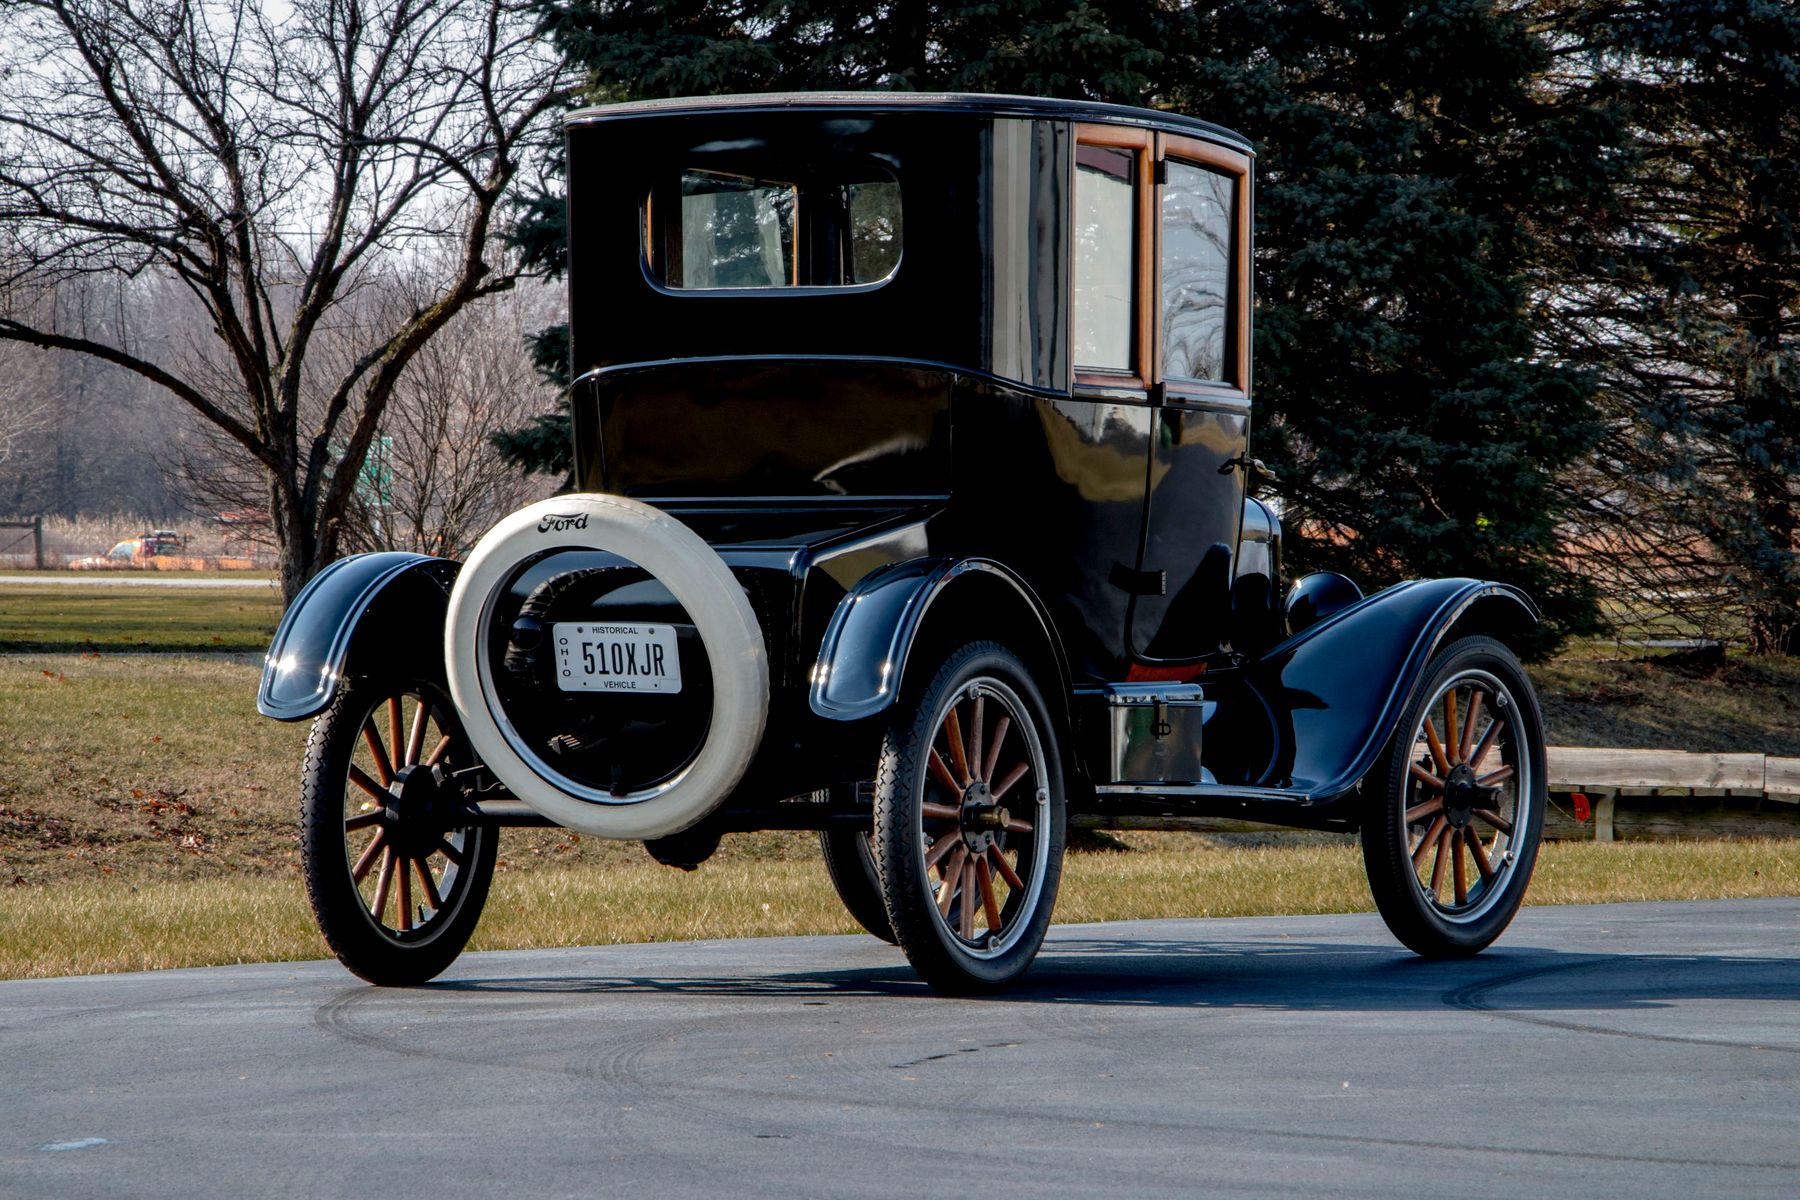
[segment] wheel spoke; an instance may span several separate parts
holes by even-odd
[[[454,742],[452,735],[444,734],[425,761],[426,765],[433,766],[439,764],[445,754]]]
[[[960,810],[957,806],[925,803],[921,805],[922,816],[926,818],[956,821],[960,820]]]
[[[1430,882],[1430,890],[1435,901],[1440,892],[1445,867],[1446,851],[1450,841],[1452,831],[1446,824],[1436,839],[1436,850]]]
[[[418,764],[427,728],[429,717],[429,708],[425,698],[422,694],[419,698],[407,745],[405,762],[409,765]]]
[[[464,862],[464,853],[446,839],[440,839],[436,851],[460,867]]]
[[[968,857],[967,846],[959,844],[949,861],[941,866],[941,878],[937,900],[937,905],[940,915],[947,919],[957,884],[960,880],[964,864]]]
[[[1447,818],[1440,814],[1428,828],[1411,855],[1415,870],[1421,866],[1430,846],[1436,841],[1440,833],[1448,824]]]
[[[934,780],[953,798],[960,798],[964,789],[958,784],[936,749],[932,748],[928,755],[928,768]]]
[[[389,744],[396,754],[404,744],[401,735],[402,723],[401,696],[390,696],[387,701],[389,732]]]
[[[1409,765],[1409,772],[1411,776],[1429,787],[1439,791],[1443,790],[1445,786],[1444,780],[1433,774],[1416,762]]]
[[[398,928],[403,932],[410,931],[412,927],[412,913],[410,875],[410,859],[401,859],[397,864],[398,900]]]
[[[383,787],[392,782],[393,770],[391,762],[372,719],[365,721],[362,731],[363,736],[376,765],[378,778]]]
[[[970,735],[969,758],[971,777],[979,772],[983,759],[985,696],[978,694],[974,701]]]
[[[961,843],[961,828],[953,828],[937,839],[927,851],[924,862],[927,871],[938,863],[955,846]]]
[[[991,785],[1003,743],[1010,727],[1011,716],[1003,713],[996,722],[992,742],[988,747],[985,762],[982,766],[982,780]]]
[[[1490,722],[1468,760],[1472,770],[1479,771],[1480,767],[1502,728],[1502,722],[1496,718]]]
[[[976,859],[975,866],[978,887],[980,891],[990,934],[997,935],[1001,927],[1001,917],[995,894],[995,889],[987,858],[984,856]]]
[[[1460,741],[1458,729],[1456,689],[1453,685],[1444,695],[1444,708],[1445,726],[1443,741],[1447,753],[1455,753]],[[1456,761],[1461,761],[1459,757]]]
[[[1510,835],[1514,832],[1511,822],[1491,810],[1477,808],[1473,810],[1473,814],[1504,834]]]
[[[1448,774],[1450,765],[1442,743],[1429,716],[1423,720],[1423,731],[1426,737],[1430,752],[1440,774]]]
[[[1451,847],[1455,899],[1457,905],[1465,905],[1468,899],[1466,866],[1463,852],[1464,834],[1463,830],[1456,830],[1452,836]]]
[[[1515,773],[1514,767],[1510,766],[1504,766],[1489,774],[1478,778],[1476,782],[1478,786],[1486,787],[1495,786],[1511,778]]]
[[[987,855],[996,870],[1009,886],[1017,890],[1023,891],[1025,887],[1024,882],[1011,865],[1007,861],[998,846],[990,846]]]
[[[358,766],[353,763],[348,767],[348,776],[350,780],[372,797],[384,803],[390,798],[390,793],[380,785]]]
[[[1443,808],[1443,799],[1441,795],[1425,801],[1418,805],[1405,811],[1404,818],[1405,823],[1410,825],[1424,818],[1441,812]]]
[[[376,892],[371,908],[371,912],[378,924],[382,923],[394,872],[395,857],[391,847],[383,847],[381,863]]]
[[[1472,828],[1465,832],[1465,838],[1478,869],[1481,877],[1484,881],[1491,880],[1495,873],[1480,837]]]
[[[414,859],[414,863],[423,894],[434,914],[442,908],[443,904],[429,866],[425,858]]]
[[[1464,716],[1462,736],[1459,754],[1460,761],[1467,762],[1469,760],[1474,740],[1474,731],[1482,706],[1483,692],[1477,688],[1472,688],[1469,705]]]
[[[377,810],[369,812],[360,813],[345,820],[345,832],[353,832],[380,823],[386,818],[385,810]]]
[[[972,857],[966,858],[962,876],[961,900],[959,912],[959,932],[964,940],[972,942],[974,934],[975,881],[976,877]]]
[[[1022,761],[1010,770],[1000,783],[993,785],[990,798],[997,803],[1011,787],[1015,783],[1030,769],[1029,761]]]
[[[971,782],[967,755],[965,749],[960,721],[957,714],[957,706],[953,704],[944,717],[943,727],[958,782],[955,790],[959,792]]]
[[[353,866],[351,871],[353,882],[360,884],[370,869],[376,857],[385,845],[385,830],[378,830]]]

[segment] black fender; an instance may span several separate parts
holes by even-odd
[[[869,573],[838,603],[825,632],[811,678],[809,701],[814,714],[837,721],[854,721],[879,714],[893,705],[905,678],[909,660],[930,615],[978,591],[985,592],[983,612],[989,630],[1011,631],[1000,639],[1022,654],[1051,667],[1055,675],[1038,681],[1054,711],[1065,715],[1070,686],[1067,659],[1047,609],[1027,583],[1006,567],[990,559],[928,557],[892,563]]]
[[[1275,727],[1273,754],[1261,785],[1303,793],[1311,803],[1327,803],[1347,795],[1375,765],[1438,648],[1451,637],[1484,632],[1504,641],[1539,622],[1539,612],[1523,591],[1501,583],[1455,578],[1407,582],[1390,587],[1304,630],[1268,651],[1248,668],[1249,683],[1268,705]]]
[[[303,720],[323,710],[332,701],[354,652],[378,646],[381,653],[400,663],[424,657],[435,673],[442,674],[443,627],[450,591],[461,564],[450,560],[403,552],[381,552],[349,556],[326,566],[307,585],[284,614],[267,653],[256,706],[262,715],[285,721]]]

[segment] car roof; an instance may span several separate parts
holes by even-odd
[[[1065,120],[1148,127],[1185,136],[1202,138],[1251,155],[1255,152],[1249,140],[1229,128],[1176,113],[1102,102],[1000,94],[865,91],[839,92],[820,91],[703,96],[638,101],[581,108],[568,114],[564,124],[573,127],[625,119],[688,114],[746,113],[782,110],[854,111],[914,111]]]

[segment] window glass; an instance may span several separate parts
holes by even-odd
[[[899,185],[891,180],[850,184],[844,189],[851,262],[850,283],[861,284],[879,282],[892,274],[897,267],[900,254],[902,229]]]
[[[1080,145],[1077,154],[1074,285],[1074,358],[1078,366],[1131,370],[1134,335],[1133,282],[1135,256],[1134,182],[1137,161],[1134,152]]]
[[[691,290],[782,289],[801,287],[840,287],[880,283],[895,273],[901,256],[903,232],[899,183],[879,166],[850,162],[820,170],[810,165],[786,179],[765,176],[753,166],[743,173],[689,168],[654,188],[645,206],[645,255],[653,277],[671,288]]]
[[[1230,315],[1231,244],[1236,182],[1232,176],[1170,159],[1161,198],[1162,260],[1162,323],[1163,373],[1167,377],[1228,382]]]
[[[677,288],[766,288],[796,285],[796,217],[798,190],[793,184],[699,171],[687,171],[680,177],[679,254],[669,256],[664,281]]]

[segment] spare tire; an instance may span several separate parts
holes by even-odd
[[[445,624],[445,657],[450,691],[467,736],[482,761],[514,795],[554,822],[591,835],[625,839],[658,838],[686,829],[713,811],[743,776],[761,741],[769,702],[769,675],[764,636],[744,589],[718,554],[692,530],[659,509],[617,495],[563,495],[526,507],[504,518],[480,540],[455,581]],[[497,597],[523,561],[557,549],[591,548],[619,555],[653,575],[689,614],[710,660],[713,675],[710,729],[695,758],[670,778],[642,790],[614,792],[566,777],[529,748],[500,707],[490,674],[489,619]]]

